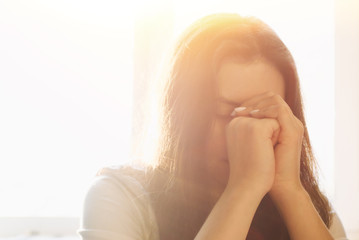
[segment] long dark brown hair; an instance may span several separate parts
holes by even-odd
[[[293,113],[303,124],[305,128],[302,146],[300,164],[300,176],[302,184],[309,194],[316,209],[327,227],[331,226],[331,206],[328,200],[318,187],[317,170],[316,162],[313,154],[304,117],[299,81],[294,61],[288,49],[271,28],[257,18],[249,17],[242,17],[236,14],[212,14],[196,21],[181,35],[172,50],[162,77],[159,126],[159,135],[156,152],[153,159],[153,163],[141,180],[151,195],[152,202],[158,222],[161,240],[193,239],[201,227],[213,206],[202,202],[196,202],[192,197],[190,189],[197,189],[197,193],[206,188],[204,184],[196,182],[196,175],[201,173],[200,159],[202,155],[200,150],[207,137],[213,123],[214,103],[216,97],[215,76],[222,62],[228,60],[247,62],[260,58],[264,58],[279,70],[285,81],[285,98]],[[267,193],[261,202],[256,212],[246,239],[289,239],[289,234],[285,225],[275,206]]]

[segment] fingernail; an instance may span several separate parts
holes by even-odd
[[[234,109],[235,112],[239,112],[244,110],[247,108],[245,107],[238,107]]]
[[[259,112],[259,109],[254,109],[256,110],[253,110],[249,113],[252,114]]]

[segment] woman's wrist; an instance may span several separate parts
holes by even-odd
[[[241,195],[241,196],[245,195],[254,200],[258,200],[261,201],[262,199],[268,191],[267,191],[261,187],[258,186],[254,184],[237,183],[239,184],[227,184],[227,185],[223,193],[231,196],[234,197]]]
[[[221,196],[214,206],[200,230],[196,236],[195,240],[200,240],[204,239],[209,240],[214,239],[216,240],[221,239],[229,240],[236,239],[245,239],[256,211],[264,195],[262,192],[253,190],[246,185],[235,185],[227,184],[227,185]]]
[[[269,192],[269,194],[274,203],[278,204],[278,205],[282,204],[286,201],[291,201],[291,199],[299,197],[309,197],[309,195],[305,189],[302,184],[294,184],[286,185],[282,184],[284,185],[278,185],[272,188]]]
[[[313,204],[312,200],[305,188],[297,185],[295,186],[290,186],[286,185],[281,188],[272,189],[269,193],[280,214],[284,221],[289,233],[291,239],[333,239],[330,234],[327,228],[317,210]]]

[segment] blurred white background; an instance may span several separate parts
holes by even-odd
[[[306,117],[313,148],[320,167],[321,187],[328,196],[342,221],[351,239],[358,239],[359,221],[359,106],[359,1],[349,0],[289,0],[275,0],[179,1],[117,1],[113,0],[97,1],[0,0],[0,235],[22,234],[32,221],[31,228],[36,229],[44,217],[68,222],[68,229],[73,228],[81,212],[82,199],[93,176],[100,167],[128,161],[141,146],[132,145],[141,135],[141,110],[146,90],[158,71],[161,58],[169,45],[183,29],[199,17],[215,12],[234,12],[258,17],[271,26],[285,43],[294,56],[301,81]],[[69,232],[66,228],[51,231]]]

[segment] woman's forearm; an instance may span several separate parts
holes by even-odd
[[[227,188],[216,203],[196,237],[195,240],[232,240],[245,239],[247,235],[253,218],[257,208],[265,194],[253,192],[253,189],[246,188],[229,189]]]
[[[334,239],[331,235],[328,229],[322,220],[311,200],[309,195],[303,187],[299,189],[283,189],[279,192],[270,192],[270,195],[275,204],[276,204],[277,208],[284,220],[291,238],[291,239],[296,240],[315,240],[319,239],[324,240],[332,240]]]

